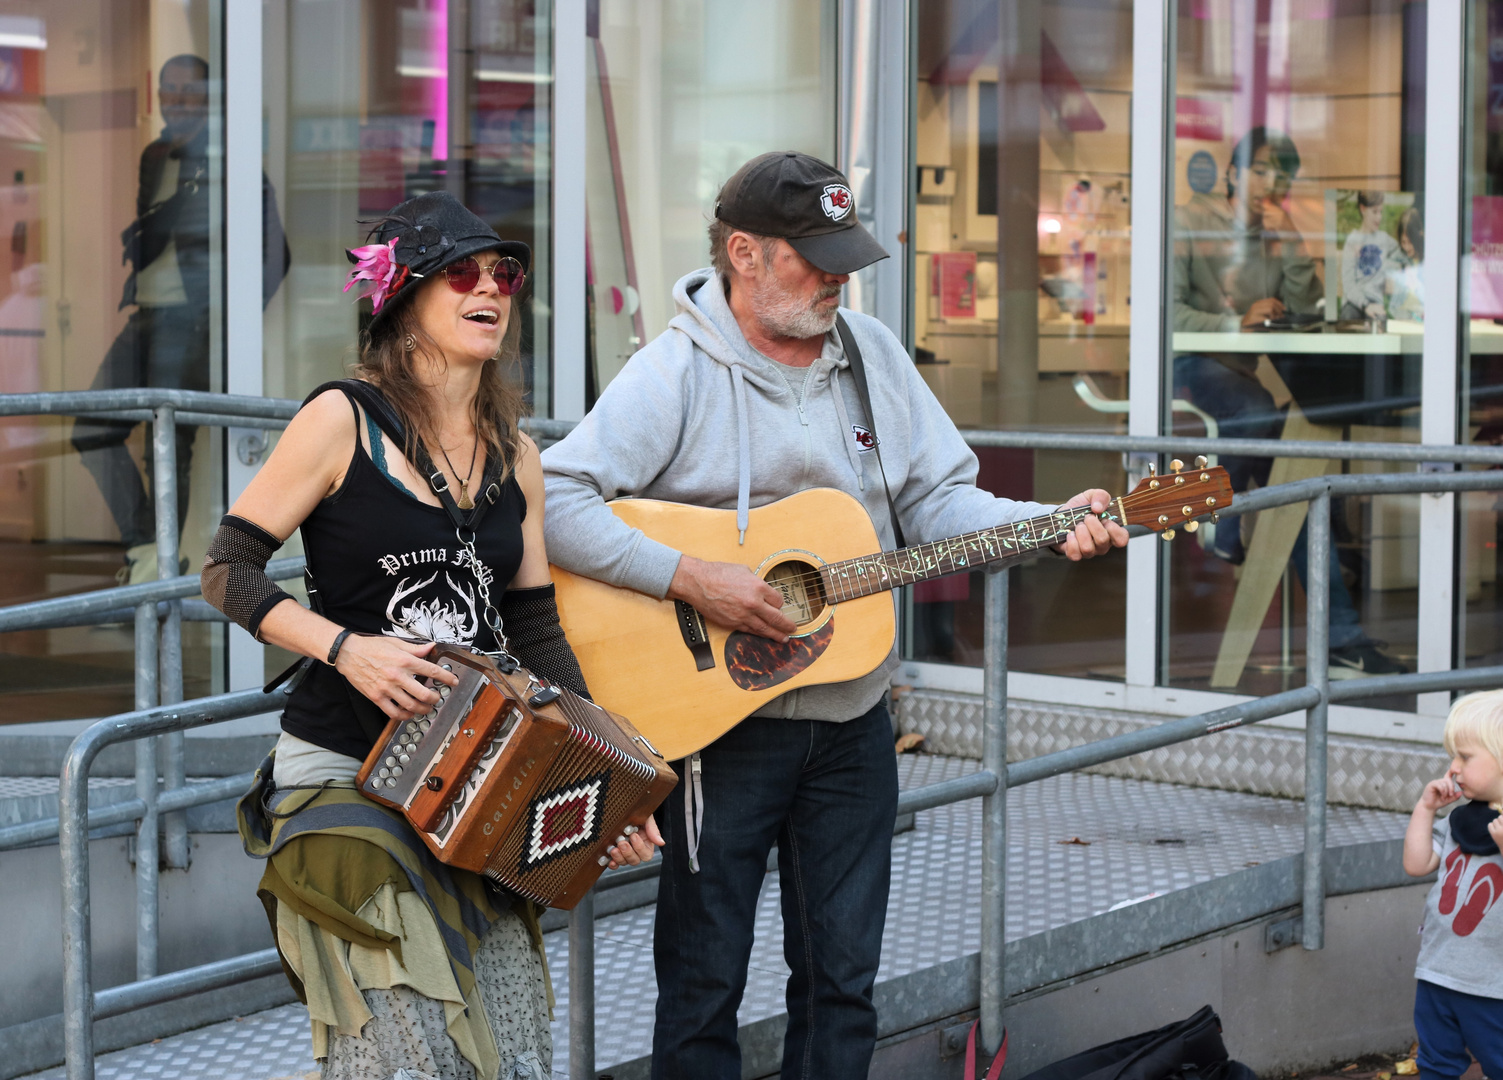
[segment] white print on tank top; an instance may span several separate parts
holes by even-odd
[[[445,568],[425,577],[401,577],[384,610],[390,626],[382,632],[389,636],[407,637],[452,644],[471,644],[479,632],[475,582],[463,580],[470,575],[461,573],[459,582]],[[434,563],[450,563],[449,549],[433,548],[397,555],[383,555],[377,562],[388,575],[395,576],[400,569]],[[467,567],[489,587],[492,577],[490,570],[477,561],[473,562],[463,548],[453,551],[452,565],[459,568]],[[424,593],[437,583],[441,573],[446,586]]]

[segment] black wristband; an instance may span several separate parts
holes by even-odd
[[[351,628],[346,628],[341,630],[332,643],[327,655],[326,662],[329,666],[334,667],[336,663],[339,653],[345,641],[354,632]]]

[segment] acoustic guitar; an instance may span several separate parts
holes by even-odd
[[[751,510],[744,545],[738,545],[734,511],[627,497],[607,504],[619,519],[655,539],[703,560],[746,564],[783,595],[783,612],[799,627],[786,643],[711,624],[683,601],[661,600],[551,567],[562,625],[596,703],[627,717],[669,762],[699,751],[776,696],[799,687],[852,680],[871,673],[889,656],[895,639],[895,610],[886,593],[894,588],[1012,560],[1064,540],[1091,511],[1089,506],[1063,507],[1045,516],[892,551],[883,551],[865,507],[852,496],[833,489],[809,489]],[[1127,525],[1141,524],[1171,540],[1177,527],[1194,533],[1200,520],[1232,505],[1231,483],[1223,467],[1206,468],[1202,457],[1191,472],[1174,460],[1171,474],[1148,477],[1099,516]]]

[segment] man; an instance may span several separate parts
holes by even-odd
[[[209,391],[209,335],[210,187],[208,153],[208,66],[201,58],[183,53],[166,61],[160,71],[159,100],[165,125],[161,136],[146,147],[140,157],[136,220],[122,233],[123,260],[132,266],[119,307],[136,306],[100,365],[91,389],[112,389],[142,386]],[[72,442],[99,486],[127,548],[122,584],[156,578],[154,510],[140,473],[124,444],[134,425],[128,422],[84,419],[75,423]],[[270,300],[285,274],[290,258],[269,180],[263,174],[263,305]],[[179,531],[186,517],[195,426],[177,425],[176,450]],[[146,444],[146,473],[152,475],[152,442]]]
[[[1225,194],[1198,193],[1175,211],[1173,322],[1175,331],[1235,333],[1262,330],[1273,324],[1315,317],[1324,289],[1313,260],[1283,205],[1301,163],[1298,151],[1288,136],[1257,126],[1235,145],[1225,176]],[[1180,354],[1173,360],[1174,390],[1217,420],[1221,437],[1278,439],[1286,418],[1256,375],[1258,357],[1256,353]],[[1332,545],[1330,559],[1330,673],[1332,678],[1402,673],[1408,668],[1382,652],[1364,631]],[[1344,372],[1332,373],[1312,357],[1277,353],[1269,357],[1295,399],[1307,407],[1329,401]],[[1272,459],[1223,454],[1218,462],[1227,469],[1234,492],[1268,483]],[[1224,516],[1215,534],[1213,554],[1236,565],[1245,559],[1237,515]],[[1303,587],[1309,568],[1305,533],[1302,528],[1289,559]]]
[[[574,433],[545,452],[550,558],[572,571],[659,597],[682,599],[717,624],[783,641],[796,627],[781,611],[781,596],[741,564],[704,562],[646,537],[618,520],[603,502],[626,494],[737,510],[744,531],[747,509],[814,486],[840,489],[864,503],[885,548],[896,546],[869,428],[881,436],[882,464],[909,544],[1047,513],[1050,507],[995,498],[974,486],[977,462],[895,338],[874,318],[843,312],[866,363],[875,417],[866,417],[835,327],[840,289],[851,273],[887,255],[857,220],[844,176],[814,157],[782,151],[753,159],[724,184],[710,229],[712,269],[694,271],[674,286],[678,312],[665,332],[632,358]],[[896,655],[863,679],[788,692],[678,767],[683,781],[658,814],[666,842],[655,935],[658,994],[653,1073],[658,1080],[730,1080],[741,1076],[736,1017],[746,979],[757,900],[771,846],[777,844],[789,980],[783,1076],[829,1080],[866,1077],[877,1031],[872,999],[886,910],[897,786],[891,724],[884,701]],[[1077,560],[1126,543],[1126,531],[1090,515],[1062,547]],[[1093,489],[1070,501],[1105,511],[1108,493]],[[686,788],[699,805],[686,822]]]

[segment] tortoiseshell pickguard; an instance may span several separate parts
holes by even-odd
[[[732,680],[741,689],[753,691],[768,689],[787,681],[806,669],[825,652],[833,636],[833,616],[822,627],[807,636],[791,637],[787,642],[779,643],[767,638],[742,632],[734,632],[728,637],[724,650],[726,666]]]

